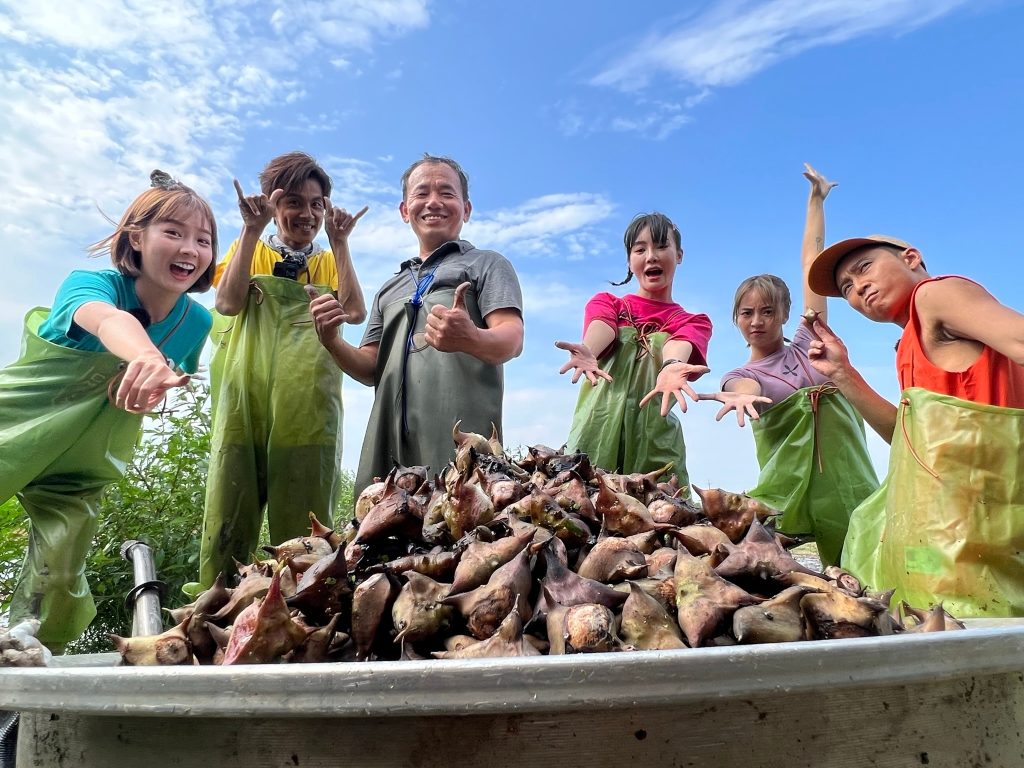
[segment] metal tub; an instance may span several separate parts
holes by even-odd
[[[88,660],[109,665],[0,670],[0,709],[21,710],[18,767],[210,766],[480,766],[518,768],[532,765],[605,767],[726,766],[1024,766],[1024,624],[980,621],[967,631],[879,638],[672,651],[482,660],[218,667],[130,668],[114,666],[112,654]]]

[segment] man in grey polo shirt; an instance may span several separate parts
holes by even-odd
[[[359,348],[346,343],[337,330],[346,317],[338,301],[329,295],[315,297],[310,305],[319,338],[342,370],[361,382],[375,387],[375,397],[363,443],[355,487],[357,493],[398,464],[427,466],[440,473],[453,457],[452,426],[461,419],[461,430],[490,434],[492,422],[501,431],[503,387],[502,364],[521,354],[523,341],[522,294],[513,266],[498,252],[481,250],[458,237],[473,208],[468,195],[468,178],[459,165],[449,158],[425,155],[402,174],[401,217],[411,227],[419,242],[419,257],[401,263],[398,272],[381,287],[373,302],[367,327]]]

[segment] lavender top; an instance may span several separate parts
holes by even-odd
[[[827,377],[815,370],[810,364],[808,357],[808,349],[812,336],[805,323],[801,321],[798,326],[793,341],[774,354],[730,371],[722,377],[721,388],[724,390],[728,382],[738,379],[753,379],[759,383],[762,395],[769,398],[776,404],[787,398],[796,391],[808,386],[814,386],[830,381]],[[767,410],[768,406],[761,410]]]

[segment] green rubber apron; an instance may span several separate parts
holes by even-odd
[[[49,314],[49,309],[35,308],[26,317],[20,359],[0,371],[0,503],[15,494],[29,516],[29,545],[21,574],[11,600],[10,624],[32,616],[41,619],[40,640],[55,649],[80,636],[97,612],[85,575],[86,558],[92,542],[103,488],[121,479],[133,454],[141,430],[142,416],[114,407],[107,397],[119,381],[124,362],[113,354],[72,349],[39,338],[38,329]]]
[[[427,465],[432,473],[441,473],[454,458],[453,425],[461,419],[461,431],[490,435],[493,422],[501,438],[503,382],[502,366],[486,363],[466,353],[438,351],[425,343],[423,333],[431,307],[438,305],[452,307],[454,287],[441,287],[425,294],[419,307],[408,301],[396,301],[383,308],[383,332],[378,353],[375,375],[375,396],[362,448],[355,488],[357,493],[379,477],[383,477],[398,463],[404,466]],[[465,293],[466,309],[477,327],[486,327],[478,306],[475,292],[471,289]]]
[[[213,403],[211,449],[200,557],[200,586],[209,587],[222,570],[233,571],[233,558],[247,563],[258,543],[264,507],[268,518],[270,541],[279,542],[309,533],[309,512],[329,526],[338,494],[341,456],[342,395],[341,372],[316,335],[303,285],[293,280],[263,275],[252,278],[244,309],[235,317],[214,316],[211,380]],[[323,293],[332,290],[327,286],[315,286]]]
[[[641,409],[638,402],[655,387],[663,356],[663,348],[670,335],[665,331],[647,332],[631,324],[619,328],[616,349],[601,362],[601,368],[612,376],[613,381],[601,380],[597,387],[583,379],[567,443],[569,451],[586,451],[594,467],[626,473],[650,472],[670,462],[681,486],[689,484],[685,462],[686,452],[681,424],[672,411],[665,418],[660,415],[660,398],[656,398]]]
[[[922,609],[938,601],[956,617],[995,617],[1024,616],[1024,451],[1024,410],[975,403],[917,388],[903,391],[892,444],[888,474],[881,488],[853,512],[842,564],[872,589],[896,588],[895,601],[902,599]]]
[[[826,384],[800,389],[762,414],[759,419],[751,421],[760,473],[757,485],[747,493],[784,513],[776,521],[778,530],[793,535],[810,534],[815,540],[823,565],[839,564],[851,512],[880,486],[868,453],[863,422],[849,401],[833,386]]]

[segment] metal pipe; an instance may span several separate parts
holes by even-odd
[[[161,634],[163,630],[163,622],[161,613],[160,596],[164,584],[156,579],[155,567],[151,549],[145,543],[135,540],[127,540],[122,546],[120,551],[123,558],[133,564],[134,586],[125,601],[134,608],[133,617],[132,636],[148,636]]]

